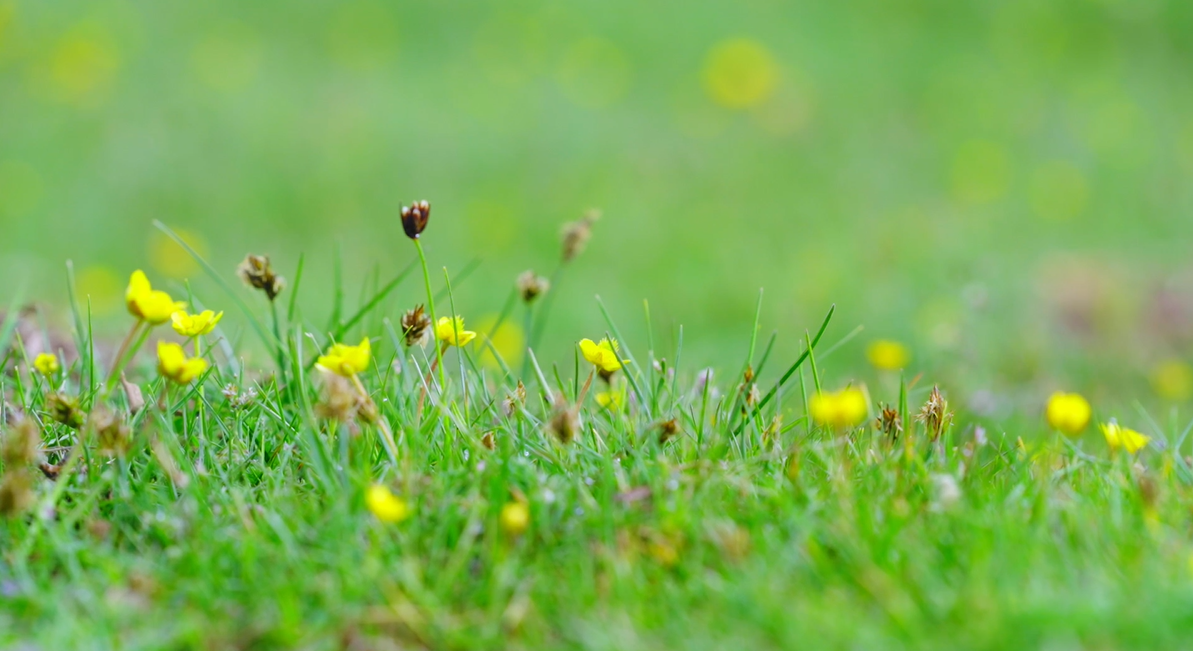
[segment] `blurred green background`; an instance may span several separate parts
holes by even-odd
[[[746,349],[758,288],[764,287],[763,337],[778,329],[780,358],[792,355],[832,302],[839,306],[833,338],[864,324],[864,333],[837,354],[835,380],[863,376],[864,343],[876,337],[900,339],[913,349],[912,373],[953,383],[991,413],[1060,385],[1126,401],[1151,385],[1170,401],[1187,400],[1193,387],[1187,365],[1193,325],[1193,4],[1179,0],[939,0],[600,2],[148,2],[0,2],[0,300],[22,291],[62,310],[66,298],[63,261],[70,258],[106,329],[123,330],[120,297],[129,270],[144,266],[159,283],[177,289],[186,277],[209,306],[227,306],[213,284],[149,225],[156,218],[183,232],[229,277],[246,252],[266,253],[290,276],[301,252],[308,256],[300,303],[312,323],[323,324],[330,310],[334,250],[342,248],[347,295],[354,301],[374,273],[387,278],[414,258],[397,218],[400,204],[425,198],[435,207],[424,241],[433,266],[459,270],[476,257],[482,267],[455,292],[460,311],[472,320],[498,311],[524,268],[550,273],[559,257],[559,228],[593,206],[603,210],[589,248],[563,276],[542,357],[571,364],[571,342],[606,330],[592,296],[602,295],[632,344],[645,349],[642,300],[649,299],[662,355],[683,323],[688,364],[738,364]],[[411,277],[387,307],[390,316],[420,300],[420,284]]]

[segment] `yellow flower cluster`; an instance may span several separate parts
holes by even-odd
[[[180,310],[171,314],[172,326],[176,333],[185,337],[194,337],[211,333],[223,317],[223,312],[216,313],[210,310],[206,310],[196,315],[192,315]]]
[[[367,336],[356,346],[339,343],[335,344],[323,355],[318,358],[317,365],[320,369],[345,377],[352,377],[367,370],[371,362],[371,347],[369,338]]]
[[[201,358],[189,358],[180,344],[169,342],[159,342],[157,350],[158,356],[158,370],[162,376],[178,384],[188,384],[208,369],[208,362]]]
[[[367,508],[379,521],[389,524],[395,524],[405,520],[409,517],[411,510],[405,501],[391,492],[385,485],[373,484],[366,491],[365,500]]]
[[[184,309],[186,304],[179,301],[174,301],[170,295],[163,291],[153,289],[146,275],[140,270],[135,270],[130,278],[130,282],[126,291],[126,304],[129,312],[140,320],[151,325],[159,325],[169,321],[174,313]]]
[[[37,355],[33,362],[33,366],[42,376],[49,377],[57,373],[60,369],[60,364],[57,356],[51,353],[43,353]]]
[[[880,370],[899,370],[904,368],[910,360],[910,352],[907,347],[898,342],[890,340],[876,340],[869,345],[866,352],[868,359],[873,366]]]
[[[1081,394],[1057,392],[1050,397],[1046,407],[1045,414],[1048,424],[1054,429],[1072,437],[1078,437],[1088,426],[1092,416],[1092,410],[1088,401]]]
[[[436,339],[443,342],[448,345],[460,347],[466,345],[472,341],[476,336],[475,332],[464,329],[464,319],[458,315],[453,318],[444,316],[439,318],[435,327],[435,335]]]

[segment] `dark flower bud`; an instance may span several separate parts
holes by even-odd
[[[420,235],[426,227],[429,219],[430,211],[430,203],[424,200],[419,201],[408,207],[404,206],[401,209],[401,219],[404,231],[407,236],[412,239],[418,239]]]

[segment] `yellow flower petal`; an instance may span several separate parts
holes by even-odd
[[[365,498],[367,507],[374,516],[383,523],[394,524],[400,522],[408,518],[410,514],[410,509],[404,500],[394,495],[387,487],[375,483],[367,489]]]

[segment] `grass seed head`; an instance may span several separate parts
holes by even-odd
[[[264,292],[269,300],[273,301],[283,290],[285,286],[285,279],[274,272],[271,266],[269,256],[248,254],[238,268],[238,274],[245,283],[254,288]]]
[[[903,430],[903,421],[901,416],[896,408],[882,404],[880,407],[880,414],[876,421],[876,427],[880,431],[889,439],[893,441],[897,440]]]
[[[659,433],[658,438],[660,444],[665,443],[679,433],[680,429],[677,420],[673,418],[668,420],[658,423],[657,428]]]
[[[552,416],[548,422],[548,427],[551,433],[562,443],[566,444],[571,442],[579,430],[579,418],[578,409],[570,405],[560,397],[555,403]]]
[[[98,407],[92,411],[88,421],[97,435],[100,452],[109,455],[123,457],[127,452],[131,443],[131,434],[129,428],[116,413],[102,407]]]
[[[17,468],[33,462],[39,454],[40,442],[40,434],[35,422],[28,418],[22,418],[10,428],[4,439],[3,446],[0,450],[0,457],[3,461],[6,468]]]
[[[404,313],[400,322],[406,347],[411,348],[416,345],[425,347],[429,340],[431,321],[427,315],[423,305],[419,305]]]
[[[54,392],[46,397],[45,408],[47,413],[51,419],[74,429],[79,429],[85,423],[86,415],[79,407],[77,400]]]
[[[938,386],[933,386],[928,399],[917,416],[917,421],[924,425],[932,441],[936,441],[947,427],[952,423],[953,413],[948,410],[948,403],[941,393]]]
[[[428,223],[431,209],[429,202],[424,200],[415,202],[410,206],[401,206],[401,221],[405,234],[412,240],[418,239]]]
[[[528,304],[532,302],[537,298],[547,293],[550,287],[550,282],[547,278],[536,275],[533,270],[527,270],[518,276],[516,283],[517,288],[523,301]]]
[[[579,220],[565,224],[562,231],[562,259],[565,263],[570,261],[583,252],[591,235],[592,226],[599,219],[601,214],[599,210],[591,209]]]
[[[34,497],[32,486],[32,477],[25,469],[15,469],[6,473],[0,485],[0,516],[11,517],[18,515],[28,510],[32,505]]]

